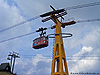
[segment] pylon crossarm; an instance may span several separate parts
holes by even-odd
[[[63,9],[58,9],[60,10],[51,11],[44,14],[40,15],[40,17],[45,17],[50,15],[51,14],[56,14],[66,11]]]
[[[67,12],[63,12],[57,15],[51,13],[50,15],[55,15],[55,18],[58,18],[63,16],[67,14]],[[48,17],[48,18],[42,20],[42,22],[45,22],[51,19],[54,19],[52,17]]]

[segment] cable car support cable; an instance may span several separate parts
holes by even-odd
[[[32,32],[25,34],[14,37],[4,40],[0,41],[0,43],[6,42],[12,40],[19,38],[30,35],[35,33],[36,32]]]
[[[36,31],[35,31],[33,32],[32,32],[25,34],[14,37],[4,40],[0,41],[0,43],[6,42],[12,40],[19,38],[30,35],[36,33]],[[50,27],[46,28],[48,29],[52,28]]]
[[[2,30],[0,30],[0,33],[11,29],[22,25],[26,23],[34,20],[40,17],[41,16],[36,16],[31,18],[27,20],[26,20],[14,25],[9,27]]]
[[[69,7],[63,9],[67,10],[70,10],[82,8],[89,7],[96,6],[100,5],[100,2],[93,2],[95,3],[91,3],[80,5]]]
[[[0,41],[0,43],[1,43],[12,40],[23,37],[29,35],[33,34],[37,31],[33,31],[35,32],[32,32],[25,34],[14,37],[12,37],[12,38]],[[79,23],[90,22],[100,21],[100,18],[95,18],[97,19],[93,19],[81,20],[76,21],[76,23]],[[55,36],[51,37],[51,35],[56,35],[58,34],[52,34],[50,35],[49,33],[49,37],[53,38],[55,38],[53,37]],[[51,27],[46,28],[49,29],[51,29]]]
[[[25,21],[23,21],[19,23],[9,27],[4,29],[0,30],[0,33],[11,29],[22,25],[26,23],[34,20],[38,18],[44,16],[42,15],[38,15],[40,16],[36,16],[29,19]],[[100,5],[100,2],[95,2],[93,3],[92,3],[80,5],[70,7],[64,8],[64,10],[71,10],[81,8],[94,6]],[[59,10],[56,12],[53,13],[57,13]],[[61,10],[59,11],[63,11],[63,9]],[[48,15],[47,13],[46,15]],[[50,13],[50,12],[49,11],[49,13]]]

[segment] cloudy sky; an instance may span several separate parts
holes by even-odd
[[[92,75],[100,75],[100,54],[100,38],[100,21],[95,21],[93,22],[86,22],[76,23],[75,25],[69,26],[64,29],[61,31],[70,33],[69,32],[73,34],[73,37],[65,39],[64,40],[64,46],[66,54],[68,66],[69,74],[72,75],[74,75],[71,73],[98,73]],[[0,43],[0,63],[10,62],[6,59],[9,52],[14,51],[19,53],[20,57],[20,59],[16,59],[15,70],[14,68],[14,73],[16,73],[19,75],[50,75],[51,70],[53,45],[53,39],[49,39],[49,46],[45,48],[37,50],[33,49],[32,47],[33,39],[39,37],[39,34],[37,33],[30,35],[12,40]],[[33,17],[38,16],[46,12],[51,11],[51,8],[48,6],[50,5],[54,6],[57,9],[70,7],[80,5],[97,2],[100,0],[0,0],[0,31],[4,29],[24,21]],[[43,23],[40,21],[45,18],[39,18],[32,21],[26,23],[22,25],[3,32],[0,32],[0,41],[4,40],[28,33],[33,32],[39,28],[40,27],[49,27],[55,24],[51,21],[50,21]],[[96,6],[82,8],[69,10],[67,10],[68,13],[65,17],[64,15],[65,20],[66,20],[74,18],[76,20],[75,21],[91,19],[95,19],[100,18],[100,5]],[[54,30],[49,29],[48,31],[47,29],[47,34],[54,33]],[[83,75],[81,74],[75,74],[78,75]]]

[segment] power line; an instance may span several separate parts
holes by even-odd
[[[65,59],[67,60],[74,61],[85,60],[100,60],[100,59]],[[38,58],[41,59],[50,60],[51,59],[52,61],[52,58]],[[29,57],[23,57],[26,58],[31,58]]]
[[[100,56],[96,55],[96,56],[91,55],[93,56],[90,55],[90,56],[85,55],[87,56],[66,56],[69,57],[100,57]],[[37,56],[35,55],[29,55],[21,54],[21,56]],[[53,56],[45,55],[41,55],[47,57],[51,57]]]
[[[99,60],[100,62],[100,59],[65,59],[68,60],[74,60],[72,61],[76,60],[74,61],[85,60]]]
[[[34,17],[29,19],[25,21],[23,21],[19,23],[9,27],[2,30],[0,30],[0,33],[11,29],[22,25],[26,23],[36,19],[40,17],[41,16],[36,16]]]
[[[93,2],[95,3],[91,3],[80,5],[74,6],[65,8],[65,10],[71,10],[81,8],[90,7],[100,5],[100,2]]]
[[[65,60],[71,60],[69,61],[75,60],[100,60],[100,58],[100,56],[68,56],[66,57],[67,59]],[[36,56],[37,55],[30,55],[20,54],[21,57],[26,58],[32,58]],[[45,56],[38,59],[52,59],[52,56],[46,55],[42,55]],[[89,59],[79,59],[81,57],[89,57]],[[99,59],[98,59],[94,57],[98,57]],[[76,58],[77,58],[77,59],[76,59]]]
[[[99,57],[99,59],[96,58],[93,58],[93,56],[92,57],[91,56],[88,56],[88,57],[91,57],[91,58],[88,59],[88,58],[87,59],[75,59],[75,58],[73,58],[74,56],[71,56],[72,58],[67,58],[66,60],[69,60],[72,61],[72,60],[76,60],[79,61],[79,60],[100,60],[100,56],[96,56],[96,57]],[[46,59],[47,60],[47,59],[51,59],[52,60],[52,57],[48,57],[49,56],[41,57],[39,59]],[[33,58],[29,56],[27,57],[27,56],[24,56],[24,58]],[[35,57],[35,55],[33,57]],[[77,56],[80,57],[80,56]],[[87,56],[86,56],[87,57]]]
[[[69,58],[73,58],[86,57],[91,57],[91,58],[95,57],[99,57],[100,59],[100,56],[94,56],[96,55],[92,56],[94,55],[90,56],[92,55],[88,56],[87,55],[85,56],[66,56]],[[21,54],[21,56],[30,57],[35,57],[37,55],[27,55]],[[43,55],[41,56],[48,57],[53,57],[48,55]]]

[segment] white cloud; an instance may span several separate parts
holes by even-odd
[[[15,72],[18,72],[18,75],[35,75],[46,74],[50,74],[50,69],[51,65],[50,67],[51,59],[49,59],[45,57],[40,54],[35,55],[37,56],[32,57],[32,59],[26,59],[22,57],[18,60],[20,61],[16,61],[15,70]],[[32,60],[32,61],[31,62],[31,60]]]
[[[75,51],[79,51],[79,49],[80,49],[84,46],[90,47],[89,46],[95,49],[100,49],[99,43],[100,45],[100,38],[99,40],[100,36],[100,27],[98,22],[94,22],[92,23],[85,23],[81,24],[83,23],[77,24],[78,23],[74,24],[76,25],[70,26],[64,29],[64,32],[69,32],[73,34],[72,38],[69,38],[64,40],[66,45],[65,44],[65,48],[67,48],[69,50],[74,49],[78,49]]]
[[[23,21],[24,20],[25,20],[23,16],[22,16],[20,11],[15,5],[9,6],[5,0],[0,0],[0,31],[6,28],[16,24]],[[27,33],[31,31],[31,26],[30,28],[29,23],[26,23],[25,26],[22,27],[22,26],[17,27],[10,30],[5,31],[0,33],[1,37],[0,35],[0,41],[8,39],[14,37]],[[24,44],[23,42],[28,40],[20,39],[21,38],[17,39],[18,40],[2,43],[0,43],[0,47],[1,51],[0,52],[0,56],[2,56],[2,54],[7,56],[7,54],[11,51],[15,51],[19,49],[21,45],[25,45]]]
[[[50,1],[44,0],[39,1],[29,0],[14,0],[18,6],[18,7],[15,5],[11,5],[13,6],[8,5],[6,1],[4,0],[0,0],[0,30],[18,23],[26,19],[23,18],[26,17],[32,17],[38,15],[39,15],[45,11],[48,11],[49,9],[49,4],[54,5],[54,7],[65,7],[69,6],[67,5],[72,6],[74,2],[74,4],[77,5],[77,3],[81,3],[78,1],[76,2],[72,1],[69,3],[65,0],[60,2],[56,0],[57,1]],[[83,24],[76,24],[80,26],[75,26],[77,25],[68,28],[64,28],[67,29],[64,31],[72,32],[74,36],[70,39],[63,41],[68,44],[66,44],[66,49],[68,46],[69,50],[71,49],[75,49],[77,46],[80,50],[81,47],[79,46],[82,45],[82,49],[76,53],[76,51],[75,50],[75,55],[72,56],[78,55],[76,56],[83,55],[91,55],[96,56],[100,54],[100,48],[99,46],[100,42],[99,37],[100,39],[100,27],[98,23],[91,24],[87,24],[87,27],[85,22],[84,24]],[[20,75],[36,75],[43,74],[50,75],[51,60],[39,54],[31,59],[26,59],[21,57],[16,63],[15,72],[16,72]],[[0,52],[0,56],[5,55],[7,55],[8,52],[12,50],[18,50],[18,52],[23,52],[25,53],[24,49],[27,49],[27,53],[29,53],[33,52],[33,55],[35,51],[30,51],[32,50],[30,45],[29,38],[28,40],[26,39],[20,38],[18,39],[13,41],[7,42],[6,41],[3,45],[1,42],[0,47],[1,51]],[[91,59],[91,57],[82,57],[78,58],[72,58],[75,59],[80,59],[80,61],[70,61],[68,67],[69,65],[70,71],[74,72],[74,71],[78,72],[83,71],[94,71],[92,70],[99,72],[100,68],[98,67],[99,63],[99,61],[97,60],[84,60],[87,59]],[[26,23],[25,25],[18,27],[15,28],[6,32],[0,34],[3,34],[0,36],[0,40],[6,39],[11,37],[26,33],[30,32],[31,31],[31,27],[28,25],[31,23]],[[80,18],[80,16],[85,18],[89,16],[88,15],[92,17],[89,11],[83,11],[79,12],[80,10],[76,12],[72,11],[70,12],[73,12],[68,14],[70,14],[69,17],[73,17],[72,15],[77,16],[74,18]],[[40,23],[37,24],[35,21],[38,28],[40,25]],[[88,16],[86,16],[85,17],[83,12],[87,12],[84,14]],[[93,11],[92,14],[94,17],[95,15],[98,16],[98,14],[93,15]],[[98,59],[98,57],[94,57],[92,58]],[[33,26],[34,28],[32,29],[35,29],[35,26]],[[85,0],[85,2],[83,1],[85,4],[86,2]],[[92,8],[91,12],[93,10]],[[89,14],[86,13],[88,12]],[[44,54],[42,51],[41,52]],[[62,6],[59,6],[60,5]],[[76,13],[78,14],[75,14]],[[68,19],[68,16],[67,17]],[[91,69],[92,68],[94,69]]]
[[[14,0],[17,4],[19,8],[23,11],[23,14],[28,16],[31,17],[35,16],[39,14],[39,16],[41,12],[42,14],[43,9],[44,11],[46,7],[45,6],[41,1],[35,0],[30,0],[26,1],[22,0],[21,1],[19,0]],[[24,3],[23,4],[23,2],[24,2]]]
[[[94,48],[90,47],[83,46],[82,50],[76,54],[72,55],[75,56],[82,56],[84,54],[85,57],[86,55],[84,53],[90,53],[93,49]]]
[[[85,72],[83,73],[88,72],[90,71],[88,70],[91,70],[94,66],[96,64],[95,60],[87,60],[89,61],[85,60],[80,60],[80,62],[79,60],[75,66],[73,66],[73,68],[69,71],[71,72],[76,73]],[[91,63],[90,64],[90,62],[91,62]]]
[[[45,58],[47,57],[43,57],[41,54],[37,54],[36,56],[32,58],[33,65],[36,66],[39,61],[50,62],[52,60]]]
[[[85,36],[82,41],[83,45],[89,46],[93,46],[91,47],[98,49],[96,48],[100,48],[99,46],[100,42],[100,38],[99,40],[100,36],[100,26],[98,26],[100,25],[96,26],[95,25],[91,27],[91,31],[86,35]]]
[[[82,50],[79,52],[73,55],[73,56],[72,60],[69,60],[69,63],[68,61],[70,69],[69,72],[72,73],[70,72],[75,73],[83,73],[81,72],[85,73],[89,72],[88,73],[92,72],[99,73],[98,69],[100,69],[100,67],[95,67],[100,65],[99,62],[100,57],[99,59],[98,55],[100,52],[99,50],[96,50],[91,47],[89,47],[83,46]],[[76,57],[75,58],[75,56],[76,56]]]

